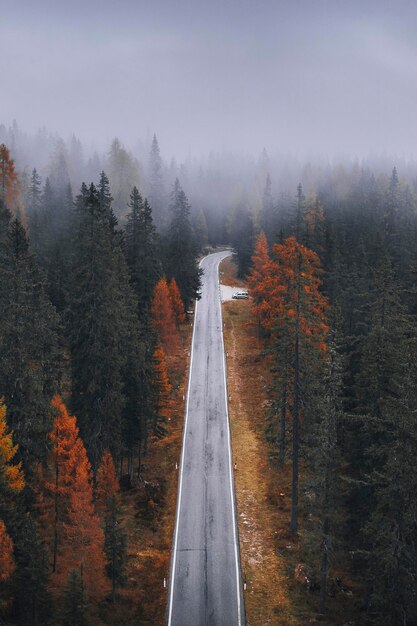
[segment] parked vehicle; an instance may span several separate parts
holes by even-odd
[[[247,299],[249,296],[248,291],[241,291],[233,293],[232,298],[235,299]]]

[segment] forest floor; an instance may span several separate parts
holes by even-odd
[[[295,568],[303,559],[301,543],[293,540],[289,530],[291,495],[291,467],[288,463],[280,469],[271,460],[271,449],[265,437],[265,414],[268,403],[268,390],[271,380],[271,368],[269,359],[261,353],[263,347],[257,336],[257,329],[250,324],[250,300],[236,300],[223,303],[223,312],[225,347],[227,353],[228,387],[230,399],[229,407],[234,461],[236,465],[235,478],[243,580],[247,587],[244,593],[248,626],[303,626],[316,623],[351,626],[360,622],[351,619],[356,610],[351,595],[329,598],[329,613],[325,616],[318,615],[319,591],[311,592],[295,580]],[[245,286],[244,282],[236,280],[236,266],[234,260],[230,258],[222,262],[220,279],[223,284]]]

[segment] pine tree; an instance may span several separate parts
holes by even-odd
[[[162,165],[162,160],[160,155],[160,151],[156,134],[154,134],[149,157],[149,173],[150,177],[149,192],[149,200],[154,212],[156,225],[159,230],[166,228],[166,201],[165,197]]]
[[[88,626],[89,622],[88,615],[88,605],[85,597],[83,580],[80,576],[78,571],[74,569],[70,571],[61,599],[60,606],[60,615],[62,626]]]
[[[49,570],[47,556],[36,526],[33,516],[26,513],[22,515],[17,533],[14,539],[16,566],[16,570],[13,580],[13,594],[14,598],[13,617],[16,623],[22,626],[42,626],[48,623],[51,615],[51,599],[48,590]]]
[[[125,583],[126,547],[127,542],[125,533],[120,522],[119,499],[119,486],[116,480],[114,465],[109,451],[105,451],[102,461],[97,473],[95,496],[96,500],[96,509],[104,520],[105,548],[105,552],[107,561],[106,568],[106,572],[112,583],[112,599],[115,603],[116,588]]]
[[[208,243],[208,229],[206,216],[204,210],[201,208],[195,220],[194,228],[196,244],[200,252],[204,250]]]
[[[188,309],[192,301],[197,297],[201,284],[201,271],[197,263],[197,249],[190,221],[190,208],[187,197],[182,189],[178,179],[176,179],[171,197],[171,210],[172,218],[167,235],[166,250],[166,258],[165,265],[168,278],[174,277],[179,289],[186,309]]]
[[[255,231],[253,217],[248,209],[240,208],[236,212],[232,225],[231,234],[231,241],[238,256],[238,275],[241,279],[249,273],[251,260],[254,252],[255,238]]]
[[[274,210],[272,192],[272,185],[271,178],[269,173],[267,173],[266,177],[264,190],[262,198],[262,204],[260,220],[262,229],[264,232],[268,233],[271,238],[274,234]]]
[[[149,312],[153,290],[162,273],[161,263],[158,254],[158,241],[152,217],[152,210],[147,200],[143,201],[142,197],[135,186],[131,194],[129,206],[130,211],[127,217],[126,232],[126,256],[130,272],[132,286],[138,298],[138,314],[140,319],[146,323]]]
[[[39,212],[41,205],[41,196],[42,194],[41,189],[42,181],[40,176],[35,168],[34,168],[31,175],[29,193],[29,204],[28,208],[30,213]]]
[[[25,230],[17,218],[7,224],[7,216],[5,220],[6,231],[2,235],[5,255],[0,257],[0,349],[2,356],[2,366],[0,370],[0,385],[10,412],[12,428],[20,448],[20,452],[28,468],[36,458],[44,458],[46,451],[45,442],[50,426],[49,400],[59,386],[62,368],[58,336],[59,329],[58,318],[45,293],[44,280],[29,251],[29,245]]]
[[[122,370],[126,360],[125,347],[126,322],[130,315],[126,308],[126,302],[130,297],[127,275],[122,282],[121,271],[128,273],[122,262],[119,243],[114,227],[114,216],[109,207],[109,199],[106,191],[91,184],[90,189],[83,185],[77,201],[77,222],[74,234],[69,328],[72,362],[73,406],[78,418],[82,434],[95,468],[105,448],[110,448],[116,456],[120,452],[122,427],[121,422],[124,403]]]
[[[342,494],[340,485],[341,459],[338,437],[342,415],[342,365],[333,340],[330,346],[327,357],[322,369],[322,376],[316,378],[314,394],[310,399],[315,415],[315,422],[310,439],[311,478],[308,487],[314,498],[309,498],[308,504],[309,512],[306,535],[313,544],[313,555],[318,563],[320,586],[319,613],[324,614],[327,609],[328,583],[330,569],[334,567],[337,550],[338,530],[340,526]]]
[[[139,185],[141,177],[139,163],[123,146],[119,140],[115,138],[111,145],[108,158],[108,173],[112,191],[112,195],[114,199],[113,204],[116,217],[124,220],[129,199],[130,191],[134,185]]]

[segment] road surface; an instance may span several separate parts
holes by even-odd
[[[201,265],[204,271],[201,301],[196,304],[183,447],[180,470],[176,525],[175,529],[168,602],[168,626],[245,626],[242,590],[230,444],[221,309],[218,279],[218,266],[220,261],[230,254],[226,251],[212,254],[204,258]]]

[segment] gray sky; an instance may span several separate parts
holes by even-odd
[[[403,155],[417,152],[417,3],[403,1],[331,0],[71,0],[0,0],[0,122],[10,124],[15,117],[22,128],[32,131],[43,125],[65,136],[74,131],[84,142],[94,141],[102,148],[116,135],[130,146],[148,132],[156,131],[164,156],[200,155],[211,150],[227,149],[258,155],[264,146],[269,152],[290,151],[301,155],[312,152],[363,156],[375,151]]]

